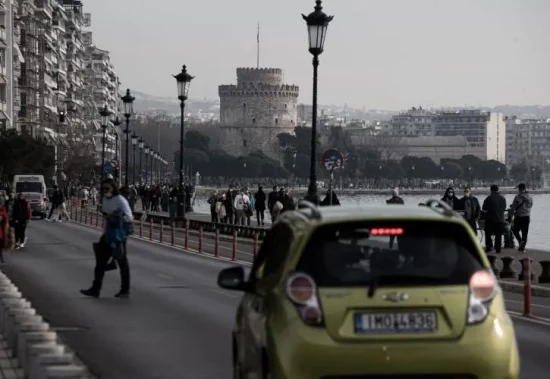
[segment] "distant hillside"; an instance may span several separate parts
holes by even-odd
[[[134,103],[134,110],[138,112],[143,112],[153,110],[160,110],[174,113],[179,112],[179,101],[177,98],[157,96],[151,95],[137,91],[133,91],[132,94],[136,99]],[[218,112],[218,107],[216,101],[193,99],[191,99],[186,102],[186,112],[192,113],[201,111],[205,113]]]

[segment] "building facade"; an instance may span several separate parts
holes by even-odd
[[[513,117],[506,120],[506,140],[507,144],[506,155],[506,162],[510,165],[527,159],[539,161],[541,159],[546,159],[550,158],[550,119],[521,119]]]
[[[79,153],[91,154],[101,159],[101,132],[99,110],[106,104],[113,113],[118,113],[118,79],[108,53],[93,44],[91,29],[91,15],[83,13],[83,2],[78,0],[0,0],[0,130],[11,128],[45,140],[56,147],[56,160],[62,162],[77,144]],[[115,156],[113,125],[109,124],[107,159]],[[65,115],[63,123],[60,118],[61,113]]]
[[[267,155],[275,159],[281,159],[277,137],[281,133],[294,133],[294,129],[297,123],[297,103],[299,92],[299,86],[285,84],[283,80],[283,70],[276,68],[237,68],[237,85],[219,85],[220,107],[220,135],[219,146],[228,153],[235,156],[246,155],[256,150],[261,150]]]

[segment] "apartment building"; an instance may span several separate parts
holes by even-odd
[[[513,117],[506,120],[506,162],[510,165],[521,161],[525,159],[533,159],[537,161],[550,158],[550,119],[521,119]]]
[[[393,116],[391,121],[384,124],[381,134],[402,138],[404,144],[413,149],[417,147],[421,151],[432,142],[441,144],[440,149],[435,149],[433,155],[442,158],[455,156],[461,149],[464,155],[469,154],[474,155],[484,160],[496,160],[505,163],[506,155],[506,127],[504,116],[500,113],[489,112],[478,110],[440,111],[424,110],[420,107]],[[415,141],[414,138],[426,138],[422,141]],[[449,137],[448,143],[443,141]],[[463,139],[458,139],[454,137],[463,137]],[[434,139],[429,137],[439,137]]]

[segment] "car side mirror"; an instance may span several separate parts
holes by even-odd
[[[219,273],[217,281],[218,286],[224,289],[238,291],[247,291],[249,287],[247,282],[245,280],[245,272],[242,266],[239,266],[228,268],[223,270]]]

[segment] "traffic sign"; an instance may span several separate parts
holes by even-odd
[[[344,157],[342,153],[336,149],[332,148],[327,150],[322,154],[321,158],[321,162],[327,170],[332,170],[337,169],[343,166],[344,162]]]
[[[104,174],[105,173],[113,173],[114,169],[114,164],[113,166],[112,162],[106,162],[103,167]]]

